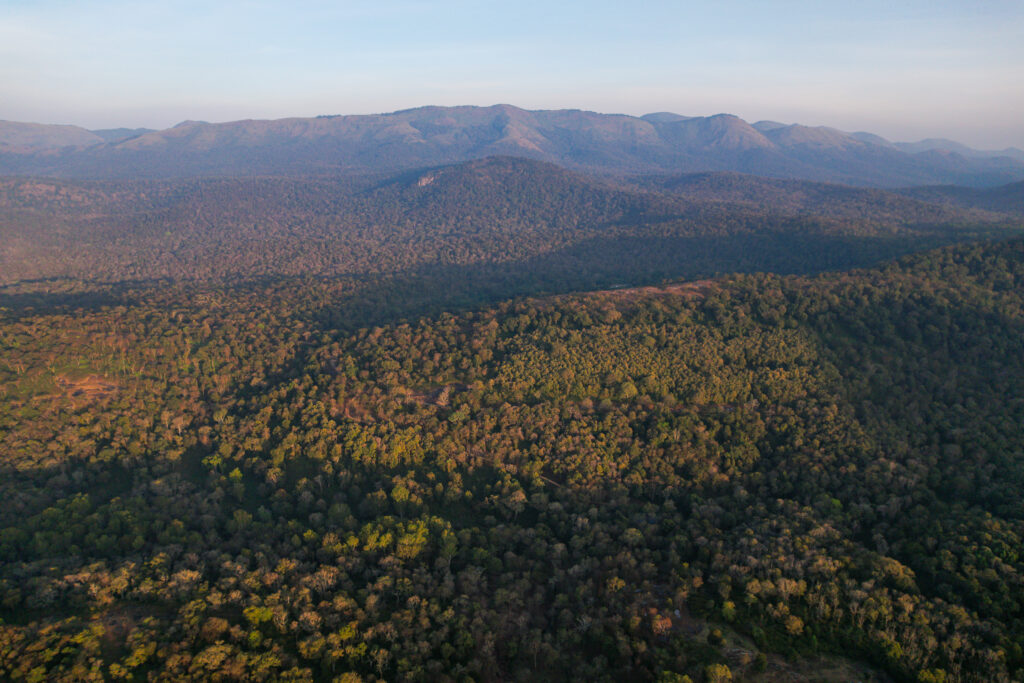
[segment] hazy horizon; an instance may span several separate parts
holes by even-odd
[[[979,149],[1024,148],[1024,90],[1018,84],[1024,63],[1024,44],[1017,38],[1024,23],[1024,4],[1008,2],[955,3],[911,1],[895,7],[874,0],[854,6],[835,3],[728,1],[709,7],[685,7],[662,1],[631,8],[610,2],[511,5],[485,2],[392,0],[368,6],[301,0],[286,10],[269,0],[183,1],[141,6],[124,0],[12,0],[0,16],[0,119],[77,125],[91,129],[126,127],[166,128],[186,119],[214,121],[320,115],[381,113],[427,105],[487,105],[503,101],[525,109],[578,109],[635,115],[664,110],[692,116],[731,113],[751,122],[764,119],[874,133],[896,142],[946,137]]]
[[[426,108],[435,106],[444,107],[467,106],[485,108],[494,106],[509,105],[529,111],[544,111],[549,109],[543,109],[522,107],[510,102],[496,102],[488,104],[471,104],[447,105],[427,104],[384,111],[348,112],[328,112],[308,113],[278,116],[245,116],[215,120],[207,119],[195,116],[187,116],[166,125],[151,125],[127,123],[107,125],[85,125],[72,121],[33,121],[0,118],[0,121],[23,123],[35,123],[53,125],[73,125],[90,131],[124,129],[143,129],[164,130],[189,121],[211,124],[221,124],[251,120],[255,121],[297,118],[314,118],[320,116],[345,116],[384,115],[411,109]],[[809,123],[805,121],[781,121],[764,117],[745,117],[734,113],[725,111],[696,114],[662,109],[637,113],[617,111],[599,111],[582,107],[552,107],[550,110],[582,110],[604,115],[625,115],[639,118],[645,115],[657,113],[671,113],[691,117],[709,117],[721,114],[735,115],[751,124],[763,121],[772,121],[786,125],[792,124],[836,129],[848,133],[870,133],[879,135],[892,143],[916,143],[931,139],[942,139],[962,144],[980,151],[997,151],[1015,149],[1023,151],[1022,146],[1008,145],[994,146],[974,145],[952,136],[943,134],[911,136],[904,138],[895,138],[880,133],[876,130],[858,129],[843,129],[827,123]]]

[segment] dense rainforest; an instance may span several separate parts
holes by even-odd
[[[1008,236],[1004,220],[913,203],[916,216],[854,222],[820,192],[787,218],[756,208],[578,184],[576,204],[564,175],[549,169],[551,192],[524,209],[495,189],[479,165],[397,179],[330,181],[347,187],[316,194],[352,218],[341,231],[298,185],[272,180],[215,180],[182,187],[5,181],[2,224],[21,241],[6,241],[5,282],[0,302],[0,678],[23,681],[79,680],[596,681],[858,680],[935,682],[1024,680],[1024,242],[1020,238],[947,246],[859,270],[821,273],[976,236]],[[237,182],[260,188],[247,201],[294,207],[254,224]],[[660,280],[745,270],[754,272],[672,284]],[[393,214],[357,214],[393,196]],[[503,162],[501,188],[515,182],[517,163]],[[307,247],[290,253],[286,234]],[[68,205],[45,212],[42,199]]]

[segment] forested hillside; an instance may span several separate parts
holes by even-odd
[[[634,180],[637,184],[699,201],[713,200],[751,205],[782,212],[819,215],[841,220],[867,222],[883,225],[942,223],[991,220],[1001,213],[1012,215],[1018,213],[1010,203],[1003,205],[982,201],[981,197],[1020,195],[1019,184],[983,190],[951,187],[944,189],[962,193],[965,201],[955,204],[935,188],[913,188],[895,192],[825,183],[760,177],[730,173],[701,173],[697,174],[651,176]],[[979,198],[976,202],[969,201],[968,197]]]
[[[666,182],[656,191],[595,179],[540,162],[500,157],[390,176],[349,176],[313,179],[268,178],[98,182],[21,179],[0,180],[0,283],[59,277],[108,282],[160,280],[242,282],[260,278],[301,277],[377,280],[399,276],[411,283],[410,289],[454,298],[494,292],[478,302],[493,302],[520,294],[572,291],[742,271],[805,273],[867,265],[913,251],[984,236],[1005,235],[1022,228],[1020,217],[928,203],[877,190],[858,190],[835,185],[778,183],[745,176],[712,176],[710,181]]]
[[[15,680],[693,680],[809,680],[828,671],[845,680],[1006,681],[1024,678],[1024,505],[1024,240],[946,247],[873,269],[811,276],[737,275],[692,283],[524,299],[412,320],[404,294],[424,289],[413,268],[381,288],[355,276],[232,281],[205,277],[149,283],[125,270],[146,244],[163,244],[165,227],[142,222],[110,252],[109,272],[84,240],[80,254],[97,265],[95,281],[20,282],[0,294],[0,677]],[[551,263],[528,252],[578,229],[558,205],[530,240],[501,243],[503,229],[517,221],[517,205],[495,201],[486,221],[463,215],[450,225],[455,264],[489,263],[515,246],[508,263]],[[658,249],[633,253],[635,232],[615,257],[647,273],[650,258],[681,275],[673,225],[704,226],[704,219],[653,219],[672,198],[636,206],[630,193],[581,188],[596,216],[637,216]],[[425,248],[398,218],[443,205],[444,173],[344,194],[403,197],[376,259],[414,260]],[[39,225],[56,253],[90,220],[88,187],[55,197],[83,208],[61,229]],[[173,210],[200,217],[215,203],[226,212],[208,225],[244,225],[241,202],[196,200]],[[212,228],[186,264],[202,263],[201,250],[244,256],[236,227],[219,243]],[[308,205],[298,188],[268,184],[252,200]],[[257,233],[302,229],[268,221],[251,233],[265,255],[281,247]],[[814,221],[799,235],[806,245],[838,225]],[[756,236],[756,212],[729,233]],[[460,243],[460,229],[496,226]],[[226,180],[183,196],[233,187]],[[601,228],[618,240],[621,222]]]
[[[950,186],[918,187],[903,189],[903,194],[928,202],[955,206],[977,208],[1013,215],[1024,215],[1024,181],[991,188],[981,189]]]

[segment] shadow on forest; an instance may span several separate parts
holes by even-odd
[[[39,314],[67,314],[79,311],[93,312],[109,307],[134,305],[139,298],[130,290],[156,286],[156,281],[143,282],[121,283],[84,282],[62,277],[54,277],[20,281],[16,283],[0,286],[0,320],[13,321]]]
[[[153,292],[167,293],[174,306],[187,306],[211,291],[232,292],[242,295],[272,289],[279,293],[319,287],[330,303],[296,306],[292,314],[327,330],[345,331],[481,307],[522,296],[542,296],[611,288],[651,285],[669,281],[700,279],[736,272],[770,272],[780,274],[806,274],[869,266],[910,253],[983,237],[1014,236],[1006,233],[933,231],[885,236],[864,236],[798,233],[664,236],[635,235],[594,237],[557,250],[514,261],[467,264],[429,263],[398,272],[340,273],[336,275],[233,277],[210,280],[178,280],[80,281],[67,278],[28,280],[0,287],[0,319],[13,321],[41,313],[64,314],[99,311],[105,307],[130,306],[150,300]]]
[[[369,279],[351,293],[355,300],[313,310],[319,322],[328,327],[339,315],[342,323],[381,324],[405,317],[425,315],[432,309],[458,310],[516,296],[652,283],[664,277],[693,278],[714,274],[713,265],[725,264],[722,270],[767,270],[766,263],[778,272],[811,272],[864,265],[923,247],[920,240],[866,238],[804,237],[797,239],[658,238],[639,245],[635,239],[598,239],[523,262],[469,267],[433,266],[387,282]],[[814,335],[820,351],[834,360],[848,389],[858,385],[862,393],[841,392],[852,407],[877,402],[880,420],[861,420],[881,443],[887,433],[902,438],[898,425],[917,425],[914,404],[924,395],[934,404],[958,406],[962,396],[991,391],[993,378],[1007,386],[995,392],[1005,400],[967,412],[951,412],[923,422],[935,429],[934,436],[971,434],[972,424],[1017,426],[1003,411],[1020,403],[1024,380],[1017,365],[1008,371],[1004,355],[991,352],[991,339],[1017,340],[1024,336],[1024,325],[1020,318],[962,301],[936,311],[936,321],[948,321],[930,333],[927,319],[912,322],[896,308],[872,306],[867,299],[860,303],[845,300],[827,307],[803,326]],[[50,485],[50,480],[64,473],[66,466],[20,471],[0,466],[0,482],[39,494],[30,507],[4,517],[5,524],[19,523],[52,502],[79,493],[95,494],[98,504],[133,490],[146,491],[145,483],[159,474],[122,463],[105,463],[95,466],[82,484]],[[984,466],[992,471],[991,483],[982,489],[980,481],[958,481],[914,479],[916,501],[956,500],[1006,517],[1017,516],[1022,470],[1011,455],[1002,458],[996,450]],[[183,457],[178,471],[196,487],[204,486],[203,449],[192,448]],[[887,497],[842,500],[847,507],[889,516]],[[801,500],[799,491],[779,488],[770,497],[798,500],[809,509],[821,491],[809,490],[809,497]],[[780,451],[780,458],[759,460],[760,466],[779,471],[792,470],[795,463]],[[902,359],[919,359],[920,365],[887,365],[886,358],[903,345]],[[891,554],[925,577],[925,569],[910,555],[895,549]],[[949,345],[954,330],[949,321],[961,330],[978,331],[958,345]],[[849,539],[870,549],[875,527]],[[927,581],[921,581],[927,595],[942,597],[944,591]],[[950,511],[950,520],[967,520],[970,508]],[[951,384],[939,368],[955,366],[957,381]],[[361,299],[378,291],[374,309]],[[865,377],[879,377],[879,385],[856,381]],[[979,608],[984,592],[967,600]],[[827,494],[842,497],[840,489],[826,489]],[[886,372],[869,373],[871,367],[886,367]],[[899,517],[884,520],[898,527]],[[256,503],[248,498],[244,503],[252,509]],[[908,456],[919,457],[920,447]],[[875,351],[865,355],[859,347]]]
[[[660,284],[668,280],[693,280],[740,272],[764,272],[811,275],[825,271],[867,267],[889,259],[979,237],[975,234],[945,234],[868,237],[826,235],[752,235],[653,237],[600,237],[520,261],[465,265],[429,264],[400,274],[366,276],[356,290],[312,312],[312,322],[324,328],[342,331],[417,319],[443,313],[474,309],[522,296],[543,296],[612,288]]]

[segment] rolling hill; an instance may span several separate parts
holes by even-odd
[[[656,284],[667,279],[704,277],[731,272],[809,273],[868,265],[909,252],[971,239],[1007,237],[1023,229],[1019,217],[931,203],[883,191],[727,174],[646,178],[628,184],[581,174],[545,162],[513,157],[491,158],[388,175],[305,178],[216,178],[88,181],[23,178],[0,180],[0,282],[20,291],[18,281],[48,282],[55,278],[91,283],[218,282],[244,287],[267,280],[314,279],[338,282],[343,291],[323,310],[342,326],[494,302],[515,296]]]
[[[972,207],[1024,217],[1024,181],[991,188],[971,188],[951,186],[936,186],[912,188],[901,190],[901,194],[934,203],[941,203],[961,207]]]

